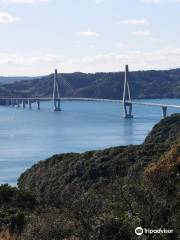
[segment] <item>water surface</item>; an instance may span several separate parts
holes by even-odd
[[[31,110],[27,109],[8,107],[0,107],[0,183],[4,183],[15,184],[18,177],[24,170],[30,167],[39,160],[43,160],[54,154],[68,152],[81,152],[96,149],[102,149],[108,147],[121,145],[136,144],[142,143],[145,137],[151,129],[161,118],[161,109],[158,107],[133,106],[134,119],[127,120],[123,118],[122,106],[118,103],[104,102],[90,102],[71,101],[67,102],[62,102],[62,112],[52,112],[52,102],[45,102],[41,104],[41,110],[37,111],[37,106],[33,105]],[[180,99],[166,100],[145,100],[152,102],[161,102],[171,104],[176,104],[180,105]],[[180,109],[168,109],[168,114],[180,112]]]

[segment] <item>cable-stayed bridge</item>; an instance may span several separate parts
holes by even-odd
[[[72,88],[71,84],[65,79],[61,75],[58,76],[57,69],[55,69],[53,85],[53,88],[52,97],[28,97],[30,98],[24,97],[26,98],[20,97],[0,97],[0,102],[4,102],[6,106],[18,107],[18,108],[22,106],[24,108],[28,107],[30,109],[32,108],[32,104],[36,104],[38,110],[40,110],[40,105],[42,101],[52,101],[53,105],[53,110],[56,111],[61,111],[61,101],[95,101],[112,102],[122,104],[124,115],[124,117],[128,119],[133,118],[132,109],[133,111],[133,105],[137,105],[152,106],[161,108],[162,112],[162,116],[165,117],[167,116],[167,109],[170,108],[180,109],[180,105],[163,104],[159,103],[149,102],[136,101],[132,100],[130,87],[129,80],[129,72],[128,65],[126,65],[125,68],[125,77],[124,82],[123,99],[121,100],[106,99],[92,98],[81,98],[65,97],[61,97],[60,94],[59,83],[59,79],[58,77],[60,76],[61,80],[61,83],[63,80],[64,85],[69,88]]]

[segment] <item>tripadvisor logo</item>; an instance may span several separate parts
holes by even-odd
[[[162,229],[158,229],[154,230],[145,228],[144,229],[141,227],[137,227],[135,230],[135,234],[139,236],[143,235],[144,234],[172,234],[173,232],[173,230]]]
[[[139,236],[141,236],[143,233],[143,228],[139,227],[138,226],[135,230],[135,234]]]

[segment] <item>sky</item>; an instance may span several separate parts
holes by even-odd
[[[43,75],[52,73],[56,67],[59,72],[102,72],[123,71],[125,63],[129,65],[130,70],[165,69],[180,68],[180,0],[0,0],[0,76],[30,76]]]

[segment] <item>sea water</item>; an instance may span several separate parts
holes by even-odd
[[[18,177],[25,170],[34,164],[55,154],[70,152],[82,152],[90,150],[107,148],[113,146],[136,144],[142,143],[147,135],[155,124],[162,118],[161,107],[133,105],[133,109],[134,119],[124,119],[122,104],[110,102],[99,102],[65,101],[61,103],[62,112],[53,112],[53,107],[51,102],[41,102],[41,110],[37,110],[36,104],[32,104],[32,109],[1,106],[0,109],[0,184],[7,183],[15,185]],[[161,100],[140,100],[142,101],[163,103],[180,105],[180,99],[165,99]],[[168,115],[176,112],[180,113],[180,109],[173,109],[168,109]]]

